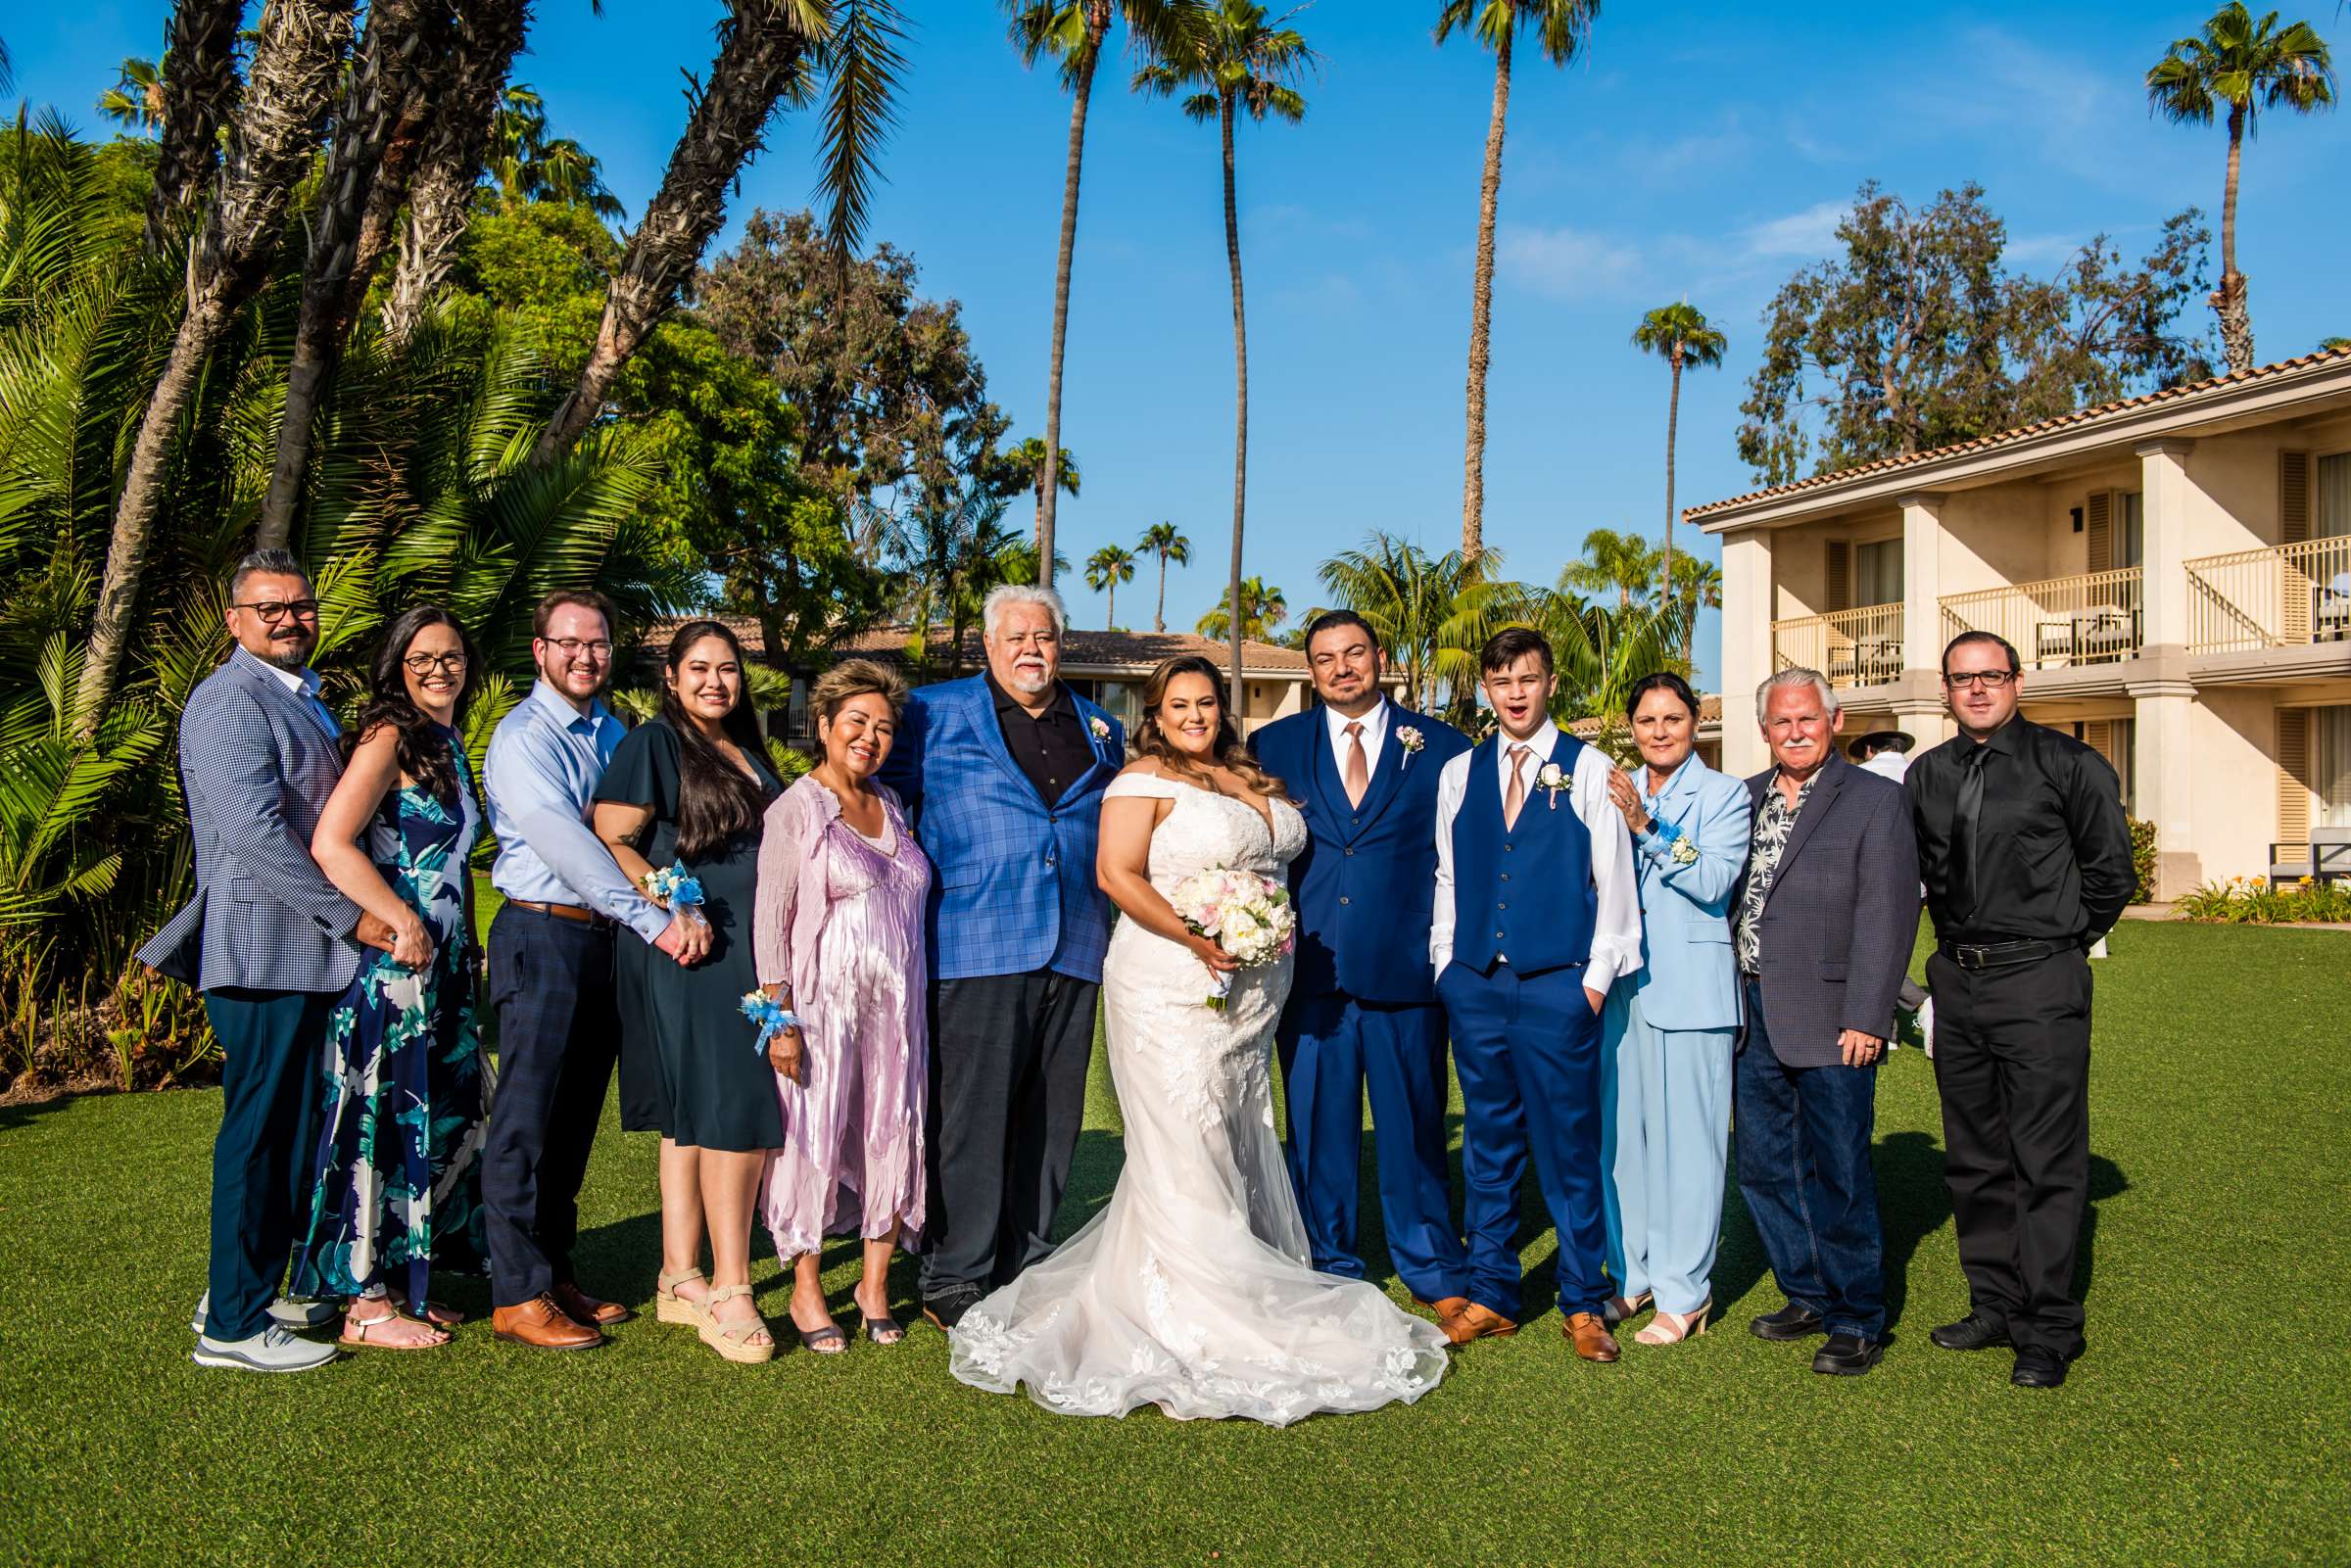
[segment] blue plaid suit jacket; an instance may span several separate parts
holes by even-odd
[[[359,970],[360,950],[349,939],[360,913],[320,872],[309,851],[316,821],[342,771],[341,746],[310,702],[292,692],[263,662],[240,649],[196,688],[184,709],[179,734],[179,764],[195,846],[197,888],[193,900],[139,951],[141,961],[206,990],[224,987],[296,992],[340,992]]]
[[[919,840],[936,870],[929,907],[932,978],[944,980],[1050,970],[1087,981],[1099,982],[1114,911],[1094,879],[1101,793],[1125,762],[1124,731],[1115,718],[1073,691],[1073,700],[1094,750],[1095,764],[1048,808],[1006,746],[985,679],[975,677],[913,690],[883,776],[906,803]]]

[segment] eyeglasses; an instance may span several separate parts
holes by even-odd
[[[406,657],[403,661],[408,671],[420,677],[430,674],[437,670],[447,674],[456,675],[463,672],[467,664],[467,656],[461,651],[437,656],[429,655],[414,655]]]
[[[1987,690],[1997,690],[2020,679],[2016,672],[2001,670],[1975,671],[1952,675],[1946,674],[1943,678],[1945,685],[1956,691],[1978,687]]]
[[[562,651],[567,657],[575,659],[585,656],[594,660],[604,660],[610,658],[613,648],[613,642],[603,640],[590,641],[566,638],[546,640],[552,646]]]
[[[259,615],[264,622],[273,624],[291,618],[308,621],[317,619],[320,609],[318,601],[313,598],[289,601],[260,601],[245,603],[232,603],[231,608],[245,609]]]

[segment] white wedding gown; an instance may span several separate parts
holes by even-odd
[[[1399,1310],[1377,1287],[1315,1271],[1274,1126],[1270,1074],[1274,1029],[1291,978],[1291,960],[1239,972],[1223,1013],[1204,1005],[1213,988],[1209,973],[1188,950],[1123,918],[1109,945],[1103,989],[1110,1064],[1125,1121],[1126,1164],[1108,1206],[1051,1256],[971,1307],[951,1334],[951,1371],[971,1386],[1008,1394],[1023,1385],[1048,1410],[1117,1416],[1149,1403],[1177,1418],[1242,1416],[1279,1426],[1319,1411],[1359,1411],[1419,1398],[1444,1374],[1447,1343],[1439,1327]],[[1277,874],[1306,844],[1304,819],[1286,802],[1273,802],[1273,829],[1250,803],[1163,779],[1129,773],[1113,782],[1105,796],[1172,799],[1149,851],[1150,881],[1165,894],[1193,873],[1220,864]]]

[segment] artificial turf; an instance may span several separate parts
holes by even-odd
[[[261,1378],[194,1368],[185,1317],[203,1282],[209,1145],[218,1108],[214,1092],[100,1097],[0,1114],[0,1560],[758,1563],[1170,1562],[1308,1563],[2342,1562],[2351,1557],[2345,1172],[2351,936],[2129,924],[2098,970],[2091,1226],[2083,1251],[2091,1350],[2058,1394],[2012,1389],[2005,1353],[1943,1354],[1925,1333],[1966,1307],[1943,1182],[1931,1064],[1903,1050],[1882,1074],[1878,1143],[1894,1316],[1888,1359],[1860,1380],[1810,1375],[1808,1347],[1759,1343],[1745,1319],[1780,1305],[1734,1191],[1715,1283],[1720,1329],[1679,1349],[1628,1348],[1613,1368],[1576,1362],[1550,1313],[1515,1338],[1473,1345],[1418,1404],[1272,1430],[1237,1423],[1074,1419],[953,1383],[936,1330],[828,1359],[794,1348],[760,1369],[723,1365],[688,1332],[640,1317],[598,1353],[561,1355],[506,1348],[470,1323],[445,1352],[364,1355],[300,1378]],[[589,1287],[647,1307],[656,1257],[652,1140],[606,1128],[590,1174],[581,1263]],[[1076,1225],[1107,1199],[1121,1159],[1117,1113],[1101,1067],[1064,1225]],[[1535,1302],[1548,1298],[1552,1238],[1532,1198],[1524,1239]],[[772,1257],[755,1267],[762,1308],[781,1322],[786,1293]],[[854,1250],[840,1245],[828,1277],[844,1315]],[[453,1305],[485,1307],[478,1283],[450,1282]]]

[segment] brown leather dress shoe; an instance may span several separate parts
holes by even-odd
[[[558,1306],[552,1294],[545,1294],[517,1306],[496,1307],[492,1315],[492,1329],[497,1340],[532,1348],[567,1351],[594,1348],[605,1342],[600,1330],[571,1319]]]
[[[552,1294],[560,1309],[577,1323],[594,1327],[602,1327],[629,1321],[634,1317],[633,1311],[621,1304],[600,1300],[588,1295],[574,1283],[564,1282],[552,1286]]]
[[[1432,1302],[1415,1297],[1412,1298],[1414,1306],[1433,1313],[1439,1323],[1443,1324],[1462,1314],[1470,1305],[1466,1298],[1459,1295],[1440,1298]]]
[[[1516,1322],[1474,1303],[1467,1303],[1462,1311],[1441,1321],[1442,1330],[1453,1345],[1460,1346],[1482,1337],[1507,1337],[1516,1333],[1519,1326]]]
[[[1577,1312],[1567,1316],[1562,1325],[1562,1333],[1573,1345],[1578,1355],[1585,1359],[1598,1362],[1615,1362],[1619,1357],[1620,1352],[1618,1344],[1599,1314],[1588,1312]]]

